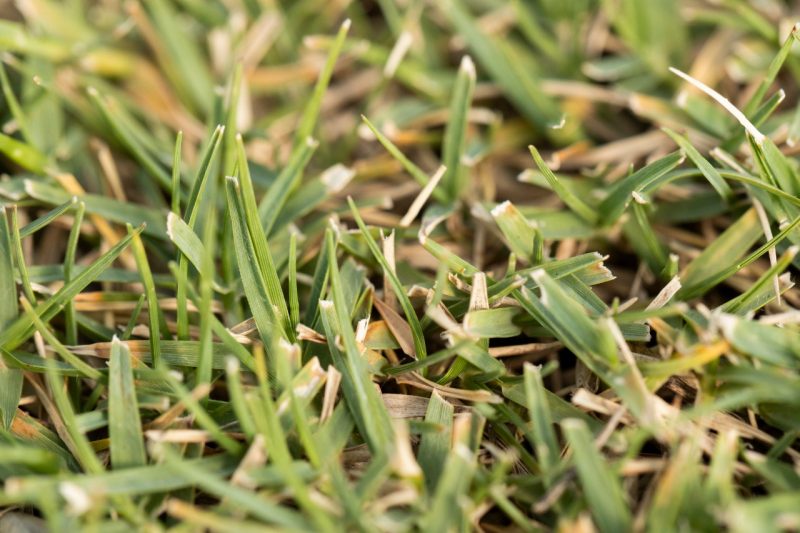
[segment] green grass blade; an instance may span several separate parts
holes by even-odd
[[[80,430],[75,418],[75,412],[66,393],[63,380],[58,375],[54,367],[52,360],[48,360],[46,377],[48,387],[63,423],[63,437],[67,437],[66,445],[85,472],[92,474],[99,474],[104,470],[88,439]]]
[[[670,278],[675,274],[666,271],[669,265],[669,256],[666,248],[660,241],[648,217],[647,206],[642,204],[639,200],[635,200],[631,205],[632,216],[623,224],[623,230],[631,245],[639,256],[646,262],[652,272],[659,275],[663,278]]]
[[[672,169],[681,164],[685,157],[681,152],[675,152],[644,167],[638,171],[621,179],[610,187],[607,196],[598,207],[598,211],[601,223],[606,225],[614,222],[621,216],[632,199],[632,193],[640,191],[656,182]]]
[[[468,444],[469,440],[469,430],[476,419],[463,419],[455,424],[454,431],[453,446],[448,456],[428,510],[421,518],[420,528],[425,531],[441,531],[456,530],[465,527],[466,511],[460,504],[460,498],[466,493],[476,469],[475,456]]]
[[[13,421],[22,395],[23,379],[23,373],[20,369],[8,367],[4,360],[0,360],[0,421],[4,430],[8,431]]]
[[[180,183],[181,173],[180,169],[181,165],[181,151],[183,136],[183,132],[179,131],[176,137],[173,159],[171,187],[171,212],[179,216],[180,216],[180,208],[181,196]]]
[[[765,254],[771,249],[788,237],[800,224],[800,216],[785,226],[782,230],[771,239],[743,259],[732,264],[728,265],[706,278],[696,284],[689,287],[685,286],[679,292],[677,296],[683,298],[691,298],[700,295],[748,265],[752,263]]]
[[[225,127],[219,124],[213,131],[209,140],[206,144],[196,174],[192,183],[192,187],[184,212],[185,219],[190,226],[194,229],[194,224],[197,217],[199,199],[208,182],[209,176],[211,176],[213,167],[221,148]]]
[[[77,197],[73,197],[62,204],[56,207],[44,215],[29,223],[19,229],[20,238],[25,238],[32,235],[47,226],[59,217],[66,213],[76,205],[77,201]]]
[[[200,274],[212,276],[213,278],[214,272],[206,272],[206,267],[204,267],[204,259],[208,254],[206,247],[198,235],[190,228],[188,224],[171,212],[167,218],[167,235],[180,252]],[[223,293],[229,290],[222,286],[220,281],[213,281],[214,290]]]
[[[17,98],[14,93],[10,83],[4,66],[0,63],[0,82],[6,103],[19,129],[23,139],[26,143],[33,144],[34,140],[28,125],[28,121],[22,108]]]
[[[754,310],[754,306],[758,299],[758,295],[766,290],[772,290],[771,286],[776,278],[789,267],[796,256],[798,251],[798,246],[791,246],[781,257],[744,292],[735,298],[729,300],[719,308],[724,312],[741,315]]]
[[[201,487],[206,491],[220,498],[225,498],[245,512],[269,524],[275,524],[289,529],[303,531],[308,531],[309,525],[303,517],[295,511],[275,504],[246,489],[232,485],[225,480],[220,478],[216,472],[210,472],[194,461],[182,460],[175,452],[163,447],[160,451],[165,457],[165,462],[160,468],[165,469],[194,485]]]
[[[303,171],[308,164],[318,145],[317,141],[309,137],[295,149],[286,165],[272,184],[258,207],[258,213],[266,236],[271,233],[291,193],[296,190],[302,178]],[[244,172],[247,164],[243,146],[240,141],[239,158],[240,172]]]
[[[82,375],[95,380],[99,379],[101,375],[100,371],[92,367],[75,355],[70,352],[55,336],[48,328],[48,327],[39,317],[36,313],[28,300],[23,298],[22,303],[26,315],[32,322],[43,338],[54,350],[59,355],[73,367],[79,371]]]
[[[131,237],[131,247],[141,278],[147,298],[148,312],[148,317],[150,332],[150,344],[153,361],[153,366],[158,367],[161,363],[160,355],[161,353],[160,344],[162,332],[161,327],[163,316],[158,301],[158,297],[153,279],[152,274],[141,237],[135,232],[131,226],[128,226],[128,232]]]
[[[438,392],[434,391],[430,397],[424,421],[440,426],[436,432],[423,435],[418,453],[417,460],[424,473],[426,487],[431,493],[435,492],[450,450],[454,409],[453,405],[446,401]]]
[[[511,201],[505,201],[492,209],[491,214],[504,236],[509,248],[518,258],[522,258],[532,264],[534,260],[534,244],[536,240],[536,235],[535,224],[528,221]]]
[[[466,141],[466,135],[468,127],[468,115],[471,104],[476,82],[476,74],[474,64],[469,56],[464,56],[461,63],[453,90],[448,121],[444,136],[442,154],[442,162],[447,168],[446,174],[442,179],[442,186],[449,194],[451,201],[459,199],[469,193],[468,170],[464,164]]]
[[[730,188],[716,169],[700,153],[686,138],[667,128],[663,128],[663,131],[669,135],[702,173],[703,175],[720,195],[723,198],[727,200],[731,197],[732,192]]]
[[[761,104],[766,93],[776,78],[780,70],[786,61],[790,54],[793,46],[798,37],[798,26],[793,26],[789,34],[784,41],[778,53],[772,60],[763,79],[759,84],[756,90],[749,99],[742,110],[745,115],[751,116]]]
[[[36,314],[44,321],[51,319],[70,300],[96,279],[99,274],[108,267],[129,244],[134,235],[138,235],[144,228],[138,228],[115,245],[74,278],[67,283],[49,299],[39,304],[35,307]],[[33,332],[33,323],[26,315],[17,319],[0,333],[0,347],[9,350],[16,348],[28,339]]]
[[[247,299],[260,334],[265,342],[269,339],[278,323],[277,311],[273,308],[266,281],[262,278],[262,271],[257,269],[258,261],[247,227],[247,222],[244,214],[239,183],[235,178],[228,178],[226,182],[226,189],[228,205],[228,212],[231,219],[238,266]]]
[[[423,187],[427,185],[430,179],[428,175],[413,162],[405,156],[399,148],[375,126],[372,122],[362,115],[362,120],[365,124],[375,136],[380,143],[403,167],[411,176],[418,183]],[[448,197],[443,188],[435,188],[432,192],[432,196],[438,201],[444,203],[448,202]]]
[[[269,302],[276,310],[277,317],[283,329],[285,336],[292,342],[295,338],[295,332],[291,325],[288,308],[279,277],[269,246],[267,238],[267,231],[260,221],[252,182],[241,137],[237,137],[242,205],[249,236],[257,258],[259,270],[269,296]]]
[[[800,360],[798,356],[800,344],[800,333],[796,330],[777,327],[748,320],[732,315],[722,315],[720,324],[723,335],[736,350],[771,364],[792,368],[800,368]]]
[[[10,230],[5,206],[0,207],[0,327],[4,327],[15,319],[18,315],[17,292],[14,272],[12,242],[12,238]]]
[[[758,221],[757,214],[753,208],[745,213],[710,245],[704,249],[700,255],[688,265],[681,274],[681,280],[684,292],[699,285],[705,280],[716,276],[718,272],[733,262],[741,258],[763,233]]]
[[[544,161],[536,148],[530,144],[529,150],[540,171],[555,194],[571,209],[588,223],[593,225],[597,220],[597,215],[594,209],[589,206],[563,185]]]
[[[190,38],[191,32],[185,31],[175,31],[175,27],[181,27],[182,20],[171,4],[152,0],[144,1],[160,46],[155,50],[157,58],[163,66],[165,71],[179,90],[184,102],[194,108],[205,112],[209,112],[214,83],[200,44],[195,40]]]
[[[16,266],[21,282],[23,293],[28,300],[35,304],[37,301],[32,288],[28,274],[19,227],[18,214],[18,208],[15,206],[11,213],[11,232],[13,239],[13,255]]]
[[[0,212],[0,328],[4,328],[15,320],[18,315],[17,292],[12,259],[12,248],[10,231],[8,226],[5,207],[1,207]],[[21,370],[7,367],[4,360],[0,358],[0,414],[2,426],[5,430],[9,430],[22,394],[23,375]]]
[[[225,362],[226,380],[228,387],[228,393],[232,408],[237,417],[238,425],[248,438],[252,438],[256,432],[256,427],[247,405],[240,377],[240,368],[239,361],[232,357],[228,357]]]
[[[139,411],[133,378],[130,353],[125,345],[115,337],[112,342],[108,374],[109,386],[108,413],[111,460],[114,469],[121,469],[139,466],[146,464],[146,455]]]
[[[520,303],[534,318],[544,325],[591,369],[599,374],[603,374],[602,367],[607,366],[612,367],[618,364],[616,349],[608,332],[589,317],[586,309],[569,294],[561,285],[542,270],[536,270],[531,276],[541,292],[541,296],[537,296],[525,286],[520,289],[517,298]]]
[[[72,228],[70,229],[64,261],[64,279],[65,283],[70,281],[74,275],[75,259],[85,211],[85,203],[79,202],[75,211]],[[66,305],[64,310],[65,320],[65,342],[72,345],[77,344],[78,333],[74,302],[71,299]]]
[[[91,194],[85,194],[80,196],[80,201],[84,202],[87,213],[100,216],[105,219],[122,224],[131,224],[135,227],[145,223],[144,234],[161,239],[167,238],[163,213],[154,208],[138,204],[125,203],[108,197]],[[61,188],[39,181],[25,180],[25,190],[32,198],[51,205],[63,205],[73,201],[74,196]]]
[[[21,167],[36,174],[45,174],[48,167],[48,161],[47,157],[31,145],[4,134],[0,132],[0,153]]]
[[[441,4],[444,13],[452,22],[460,35],[463,35],[479,64],[498,84],[508,98],[523,115],[542,130],[546,130],[560,122],[558,107],[538,88],[538,81],[528,73],[515,68],[513,59],[500,44],[499,39],[488,35],[480,29],[474,18],[469,14],[462,0],[450,0]]]
[[[354,420],[374,453],[379,453],[392,445],[392,429],[387,412],[371,380],[364,360],[356,344],[355,335],[350,322],[350,311],[346,305],[339,269],[336,261],[335,246],[332,233],[329,229],[326,233],[326,242],[330,283],[333,301],[320,301],[320,310],[329,348],[334,360],[334,364],[343,375],[342,381],[343,391]],[[341,336],[344,346],[343,354],[335,344],[336,332]]]
[[[350,209],[371,253],[375,259],[382,267],[385,275],[390,283],[404,312],[407,321],[412,331],[415,355],[419,359],[423,359],[427,354],[424,336],[419,320],[402,284],[367,229],[352,199],[348,199]]]
[[[545,477],[545,482],[548,486],[552,483],[554,474],[559,463],[560,451],[557,440],[542,378],[540,369],[526,363],[524,370],[524,380],[525,392],[531,424],[532,443],[536,452],[536,456]]]
[[[300,321],[300,307],[297,282],[297,235],[293,232],[290,237],[289,264],[289,275],[288,280],[290,325],[295,331]]]
[[[296,129],[294,141],[294,152],[312,136],[319,117],[323,97],[326,91],[352,22],[348,19],[342,23],[329,52],[325,65],[321,71],[313,91],[306,105],[301,118]]]
[[[178,399],[193,416],[195,423],[200,427],[208,432],[216,441],[224,449],[230,454],[236,456],[240,454],[242,450],[240,443],[227,435],[219,425],[201,404],[199,400],[175,377],[162,367],[156,370],[165,382],[166,381],[172,389]]]
[[[124,122],[115,113],[95,88],[90,88],[88,93],[91,98],[118,139],[147,172],[165,191],[170,192],[172,181],[170,175],[148,150],[139,141]]]
[[[630,513],[618,480],[605,461],[595,448],[591,434],[585,423],[576,419],[569,419],[562,422],[562,427],[573,454],[577,471],[595,523],[600,531],[609,533],[629,530],[632,522]]]

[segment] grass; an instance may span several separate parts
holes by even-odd
[[[798,29],[792,11],[782,2],[640,0],[376,2],[185,0],[122,2],[32,0],[0,5],[0,206],[0,532],[23,522],[30,531],[117,530],[611,531],[678,530],[793,531],[800,528],[800,296],[794,286],[800,240],[800,131]]]

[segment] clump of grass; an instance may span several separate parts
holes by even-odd
[[[0,186],[0,529],[72,531],[86,529],[465,531],[728,529],[746,531],[796,530],[800,525],[800,322],[792,272],[798,264],[800,209],[797,27],[783,4],[598,1],[291,2],[225,1],[62,2],[31,0],[0,8],[1,86]]]

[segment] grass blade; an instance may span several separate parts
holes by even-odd
[[[363,358],[358,348],[350,321],[350,313],[346,306],[338,265],[336,263],[335,246],[332,233],[329,229],[326,233],[326,242],[330,283],[333,300],[320,301],[320,310],[329,347],[336,367],[343,375],[342,380],[343,391],[355,422],[375,454],[392,446],[392,428],[383,403],[378,396],[370,378]],[[336,332],[340,333],[344,345],[344,354],[335,344]]]
[[[12,259],[11,237],[4,206],[0,210],[0,328],[4,328],[15,320],[18,314],[17,297],[17,292]],[[0,358],[0,415],[3,428],[9,430],[22,394],[23,375],[20,370],[7,367],[4,360]]]
[[[468,127],[468,114],[472,101],[476,80],[476,74],[474,64],[469,56],[463,56],[455,84],[451,101],[450,112],[443,142],[442,161],[447,168],[446,174],[443,178],[443,188],[448,191],[451,202],[460,199],[469,193],[468,170],[464,164],[466,141],[466,135]]]
[[[305,108],[296,130],[294,141],[294,152],[311,136],[317,123],[321,108],[322,100],[331,78],[337,61],[340,54],[351,25],[351,21],[347,18],[342,24],[330,49],[325,65],[321,71],[317,82]]]
[[[147,460],[141,426],[141,422],[133,378],[130,353],[125,345],[115,337],[112,342],[108,376],[109,382],[108,388],[109,392],[108,411],[111,462],[114,469],[122,469],[145,465]]]
[[[404,312],[407,321],[412,331],[414,347],[416,353],[410,355],[414,355],[419,359],[423,359],[426,355],[426,346],[422,329],[415,311],[408,297],[402,284],[382,253],[380,249],[368,231],[352,199],[348,199],[349,203],[350,209],[371,253],[375,259],[382,267],[385,275],[389,281]]]
[[[719,173],[700,153],[686,138],[667,128],[662,129],[668,134],[701,172],[722,198],[728,200],[731,196],[732,192],[730,188]]]
[[[591,433],[585,423],[576,419],[569,419],[562,422],[562,427],[573,454],[578,475],[581,480],[591,513],[599,530],[603,532],[616,532],[629,530],[632,520],[619,483],[614,474],[606,464],[604,459],[595,449]]]
[[[309,137],[293,152],[286,165],[270,187],[268,192],[263,198],[257,209],[265,234],[269,235],[273,229],[290,195],[298,186],[302,178],[302,173],[318,146],[318,142]],[[240,172],[245,172],[247,163],[243,145],[239,140],[239,164]]]
[[[148,311],[148,316],[150,331],[150,344],[154,367],[158,367],[161,363],[161,351],[160,346],[163,317],[159,304],[151,271],[142,240],[132,227],[128,225],[128,232],[131,239],[131,245],[133,253],[142,281],[147,299]]]
[[[524,370],[524,382],[527,404],[532,426],[532,440],[538,461],[545,477],[545,483],[548,487],[552,482],[559,461],[560,453],[552,420],[540,369],[526,363]]]
[[[66,284],[49,299],[37,305],[35,311],[42,321],[47,321],[57,314],[64,305],[88,285],[94,281],[100,273],[108,267],[129,244],[133,237],[141,232],[143,228],[138,228],[124,238],[110,249],[87,268]],[[29,317],[23,315],[12,323],[0,333],[0,346],[7,350],[12,350],[27,340],[33,332],[33,324]]]
[[[452,431],[454,407],[442,397],[437,391],[432,391],[424,421],[441,426],[436,432],[423,435],[420,445],[417,459],[422,470],[425,474],[425,483],[428,490],[434,493],[449,455]]]
[[[679,152],[675,152],[644,167],[638,171],[618,181],[609,189],[607,197],[602,201],[598,208],[601,223],[606,225],[614,222],[621,216],[632,199],[632,193],[640,191],[646,187],[650,187],[671,170],[683,162],[685,156]]]
[[[247,229],[247,223],[244,215],[240,189],[238,180],[228,177],[226,184],[226,189],[229,215],[231,219],[238,267],[245,290],[245,294],[260,334],[263,340],[267,341],[273,333],[278,323],[277,311],[272,305],[266,282],[263,278],[261,270],[256,268],[258,263],[252,240]]]
[[[559,198],[571,209],[588,223],[593,225],[597,220],[597,213],[561,183],[549,167],[544,161],[536,148],[530,144],[529,150],[535,161],[537,166],[550,187]]]

